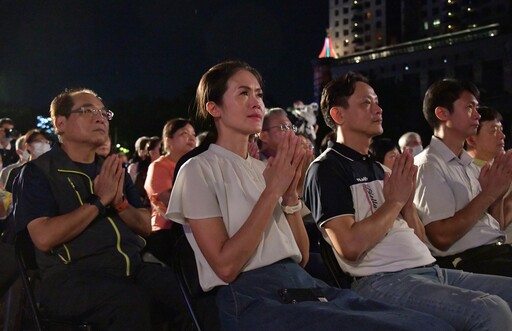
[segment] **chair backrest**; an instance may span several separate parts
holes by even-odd
[[[173,267],[179,283],[182,292],[192,318],[198,331],[205,330],[220,330],[220,322],[218,316],[218,311],[215,300],[215,290],[207,292],[203,292],[199,283],[198,274],[194,252],[184,235],[178,239],[174,248],[173,259]]]
[[[40,275],[35,256],[35,248],[26,228],[25,230],[16,234],[15,241],[15,253],[19,271],[25,293],[31,310],[33,314],[36,331],[42,331],[48,329],[58,331],[70,331],[74,330],[87,331],[92,331],[93,329],[91,325],[85,322],[63,321],[44,318],[41,314],[34,294],[35,282],[36,280],[40,280]]]
[[[348,274],[343,271],[339,265],[334,252],[330,244],[322,237],[320,237],[319,242],[322,259],[327,267],[333,280],[335,285],[340,288],[350,288],[352,281],[352,277]]]

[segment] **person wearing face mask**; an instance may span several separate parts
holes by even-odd
[[[7,166],[3,168],[0,172],[0,185],[5,188],[6,181],[9,174],[12,169],[19,167],[26,163],[28,160],[30,155],[26,148],[25,141],[25,135],[23,135],[17,139],[15,145],[16,149],[16,153],[19,157],[19,160],[17,162]]]
[[[423,149],[421,137],[418,133],[414,132],[407,132],[402,135],[399,139],[399,146],[402,154],[403,152],[409,149],[413,157],[419,154]]]
[[[14,179],[22,169],[21,165],[22,166],[25,162],[34,160],[43,154],[51,149],[50,141],[49,141],[45,132],[39,129],[33,129],[28,131],[25,135],[25,150],[20,157],[26,158],[26,161],[18,166],[11,169],[8,173],[6,177],[5,184],[5,189],[10,192],[12,192],[12,186]]]

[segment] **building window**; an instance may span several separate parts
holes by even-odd
[[[365,31],[367,31],[371,30],[371,25],[369,24],[365,24],[364,29],[365,27]]]
[[[432,14],[434,15],[438,15],[440,11],[439,8],[435,7],[432,9]]]
[[[376,12],[376,17],[381,17],[382,15],[382,10],[381,9],[377,9]]]
[[[335,23],[335,27],[338,27],[339,25],[339,21],[336,20]]]
[[[382,28],[382,21],[377,21],[376,24],[376,28]]]
[[[347,18],[343,19],[343,23],[344,25],[348,25],[349,24],[349,20],[350,19]]]
[[[335,33],[335,38],[339,38],[339,33],[337,30]]]
[[[350,33],[349,32],[348,30],[344,30],[343,33],[344,36],[346,36]]]
[[[346,7],[344,8],[343,9],[343,14],[348,14],[349,13],[349,9],[350,8]]]
[[[336,9],[334,12],[334,16],[339,16],[339,10]]]
[[[375,3],[377,6],[382,4],[382,0],[376,0]]]
[[[339,0],[335,0],[335,5],[339,5]]]
[[[371,40],[371,36],[369,35],[365,35],[365,42],[370,42]]]
[[[365,16],[365,19],[370,20],[372,19],[372,15],[371,11],[367,11],[364,16]]]

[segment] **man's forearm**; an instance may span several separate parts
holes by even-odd
[[[83,232],[96,217],[99,212],[96,206],[88,204],[85,204],[71,212],[66,214],[52,217],[42,217],[32,220],[27,226],[30,236],[36,247],[42,251],[49,251],[55,247],[71,240]]]
[[[425,230],[423,225],[420,219],[415,206],[413,202],[411,205],[407,204],[402,210],[401,212],[402,216],[405,220],[409,226],[409,227],[413,229],[418,238],[422,241],[425,241]]]
[[[129,228],[137,234],[143,237],[148,237],[151,232],[151,224],[150,215],[149,211],[143,208],[136,208],[128,204],[125,210],[119,213],[120,218],[125,222]]]

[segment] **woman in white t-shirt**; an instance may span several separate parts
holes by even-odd
[[[248,155],[248,137],[261,131],[265,107],[263,102],[262,79],[256,70],[241,62],[227,61],[216,65],[204,74],[197,89],[196,99],[199,115],[212,124],[210,129],[217,133],[217,138],[208,150],[186,162],[178,173],[172,192],[166,217],[184,225],[184,231],[195,253],[200,283],[205,292],[219,286],[216,298],[223,330],[340,330],[373,330],[378,328],[397,330],[452,329],[443,322],[424,314],[393,307],[361,298],[352,291],[332,288],[310,276],[302,267],[307,263],[309,255],[309,242],[300,213],[302,205],[297,194],[297,186],[305,153],[300,140],[292,131],[288,131],[278,148],[275,158],[271,158],[267,165]],[[280,296],[285,288],[302,289],[296,298],[293,289]],[[302,303],[286,304],[288,294]]]

